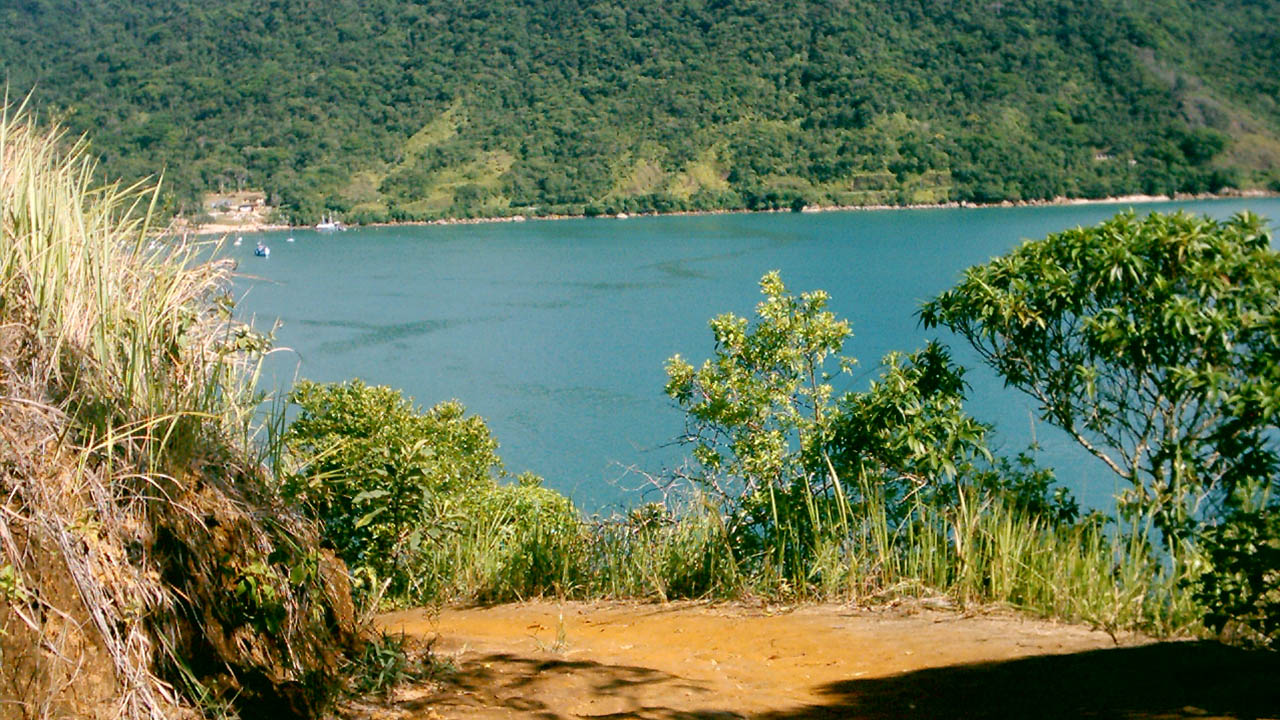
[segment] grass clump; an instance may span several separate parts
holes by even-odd
[[[636,597],[661,599],[716,597],[727,598],[741,595],[749,588],[734,555],[722,516],[705,496],[687,495],[673,509],[664,503],[648,503],[625,514],[590,524],[583,562],[591,567],[585,594],[611,597]]]
[[[143,187],[95,186],[84,141],[69,141],[56,129],[40,130],[23,108],[0,110],[0,502],[0,716],[156,718],[245,711],[297,717],[316,715],[342,681],[342,657],[359,645],[344,569],[332,554],[320,549],[316,527],[279,498],[248,441],[254,361],[267,346],[265,339],[231,320],[227,291],[234,266],[151,226],[156,193]]]
[[[893,523],[885,506],[846,504],[844,523],[828,523],[817,516],[804,545],[793,553],[790,568],[773,563],[776,551],[747,551],[726,532],[731,520],[707,497],[674,513],[661,504],[650,504],[622,517],[591,523],[581,560],[590,570],[581,574],[590,580],[575,593],[582,597],[646,598],[655,599],[755,597],[783,601],[840,601],[872,606],[912,598],[961,608],[1006,607],[1040,616],[1086,623],[1113,633],[1139,631],[1164,636],[1194,632],[1203,610],[1184,586],[1194,574],[1188,561],[1168,559],[1150,542],[1147,528],[1130,528],[1124,533],[1095,515],[1075,522],[1057,519],[1018,508],[996,494],[973,491],[966,504],[967,516],[939,504],[912,501],[905,517]]]

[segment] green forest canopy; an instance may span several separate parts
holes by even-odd
[[[351,221],[470,216],[850,204],[1023,200],[1071,196],[1212,191],[1227,187],[1280,187],[1280,3],[1273,1],[1006,0],[1002,2],[815,0],[529,1],[357,0],[168,0],[28,0],[0,6],[0,65],[13,97],[31,92],[36,106],[91,136],[105,176],[137,179],[163,166],[173,208],[194,212],[203,191],[259,187],[294,220],[307,223],[329,210]]]

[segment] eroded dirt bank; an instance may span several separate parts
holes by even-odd
[[[1136,638],[1117,643],[1103,632],[1003,615],[969,617],[947,610],[864,611],[829,605],[783,610],[741,605],[668,604],[664,605],[535,602],[486,608],[406,611],[382,616],[382,626],[425,643],[434,638],[436,655],[452,658],[458,671],[445,683],[401,688],[386,707],[363,706],[357,714],[393,718],[641,718],[645,720],[739,718],[794,720],[817,718],[1101,717],[1105,718],[1280,717],[1280,664],[1274,654],[1249,653],[1209,643],[1149,643]]]

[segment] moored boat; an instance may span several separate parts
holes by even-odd
[[[316,231],[329,232],[341,230],[345,230],[345,226],[341,222],[336,220],[330,215],[324,215],[319,223],[315,227]]]

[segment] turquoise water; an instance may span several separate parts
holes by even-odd
[[[892,350],[914,350],[931,337],[941,337],[970,369],[972,414],[996,425],[1002,445],[1012,453],[1034,438],[1044,447],[1040,455],[1088,506],[1106,506],[1116,484],[1104,467],[1059,432],[1034,420],[1033,405],[984,369],[961,340],[921,330],[913,314],[921,301],[951,286],[966,267],[1003,253],[1025,239],[1105,219],[1127,206],[1089,205],[1056,207],[870,211],[592,219],[495,224],[380,228],[328,234],[305,230],[249,236],[240,247],[227,248],[240,262],[241,311],[264,328],[279,319],[278,344],[291,350],[273,357],[267,382],[286,388],[295,376],[330,382],[354,377],[402,389],[424,407],[454,397],[488,421],[510,471],[533,470],[589,511],[637,503],[647,474],[660,474],[685,456],[672,442],[682,430],[682,415],[663,394],[665,360],[677,351],[696,364],[713,349],[707,320],[725,310],[748,316],[759,298],[757,282],[766,271],[777,268],[790,290],[826,289],[835,313],[850,320],[854,333],[845,352],[861,361],[855,376],[838,378],[837,389],[861,389],[875,375],[880,357]],[[1139,212],[1180,207],[1220,218],[1246,208],[1270,218],[1280,217],[1280,198],[1189,202],[1135,206]],[[252,257],[254,240],[261,238],[272,247],[270,259]]]

